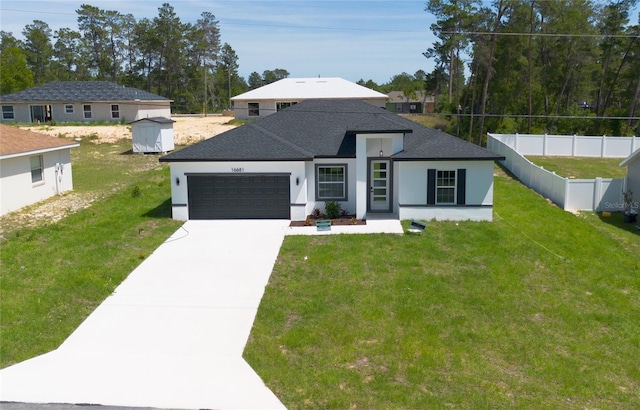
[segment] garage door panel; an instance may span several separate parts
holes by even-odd
[[[290,177],[285,175],[232,176],[228,175],[191,175],[187,176],[189,204],[189,219],[290,219]]]

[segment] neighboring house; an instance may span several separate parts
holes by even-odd
[[[0,125],[0,216],[20,208],[72,189],[73,188],[70,149],[80,145],[67,140],[33,132],[5,125]]]
[[[621,167],[627,167],[626,187],[627,190],[631,190],[633,193],[633,198],[635,203],[640,203],[640,149],[636,149],[630,156],[623,160],[620,164]]]
[[[384,107],[387,97],[386,95],[340,78],[286,78],[231,98],[233,102],[236,119],[246,119],[263,117],[274,113],[305,100],[316,99],[335,100],[354,99],[363,101],[379,107]]]
[[[162,153],[174,150],[174,133],[173,126],[174,120],[162,117],[151,117],[137,120],[132,122],[131,125],[133,148],[133,153]]]
[[[1,122],[19,122],[23,123],[56,121],[61,122],[116,121],[131,121],[149,117],[171,117],[170,105],[171,100],[139,89],[125,87],[114,83],[103,81],[71,81],[67,82],[51,82],[44,85],[1,96],[0,101],[2,111]]]
[[[435,97],[427,94],[421,91],[417,91],[415,95],[411,98],[407,98],[402,91],[393,91],[388,94],[388,99],[386,103],[386,109],[391,112],[407,114],[422,114],[433,113],[435,109]]]
[[[170,163],[173,219],[207,219],[262,218],[303,220],[317,208],[324,211],[325,201],[338,201],[346,211],[362,219],[373,213],[390,213],[401,219],[492,220],[494,161],[504,158],[476,145],[422,125],[358,100],[307,100],[289,108],[162,157],[160,161]]]

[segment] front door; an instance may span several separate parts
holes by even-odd
[[[369,207],[371,211],[390,212],[390,160],[370,160],[370,186]]]

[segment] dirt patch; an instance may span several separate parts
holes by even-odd
[[[174,117],[174,141],[176,145],[188,145],[206,139],[210,138],[236,127],[237,126],[226,124],[233,119],[233,117],[223,116],[209,116],[205,117]],[[99,143],[111,143],[123,139],[132,139],[131,129],[130,125],[79,126],[61,126],[40,125],[36,126],[22,127],[21,128],[58,137],[73,139],[84,137],[88,137],[92,142]]]

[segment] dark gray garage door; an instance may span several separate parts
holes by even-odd
[[[286,175],[273,175],[261,174],[247,175],[187,175],[188,191],[189,219],[290,219],[290,177]]]

